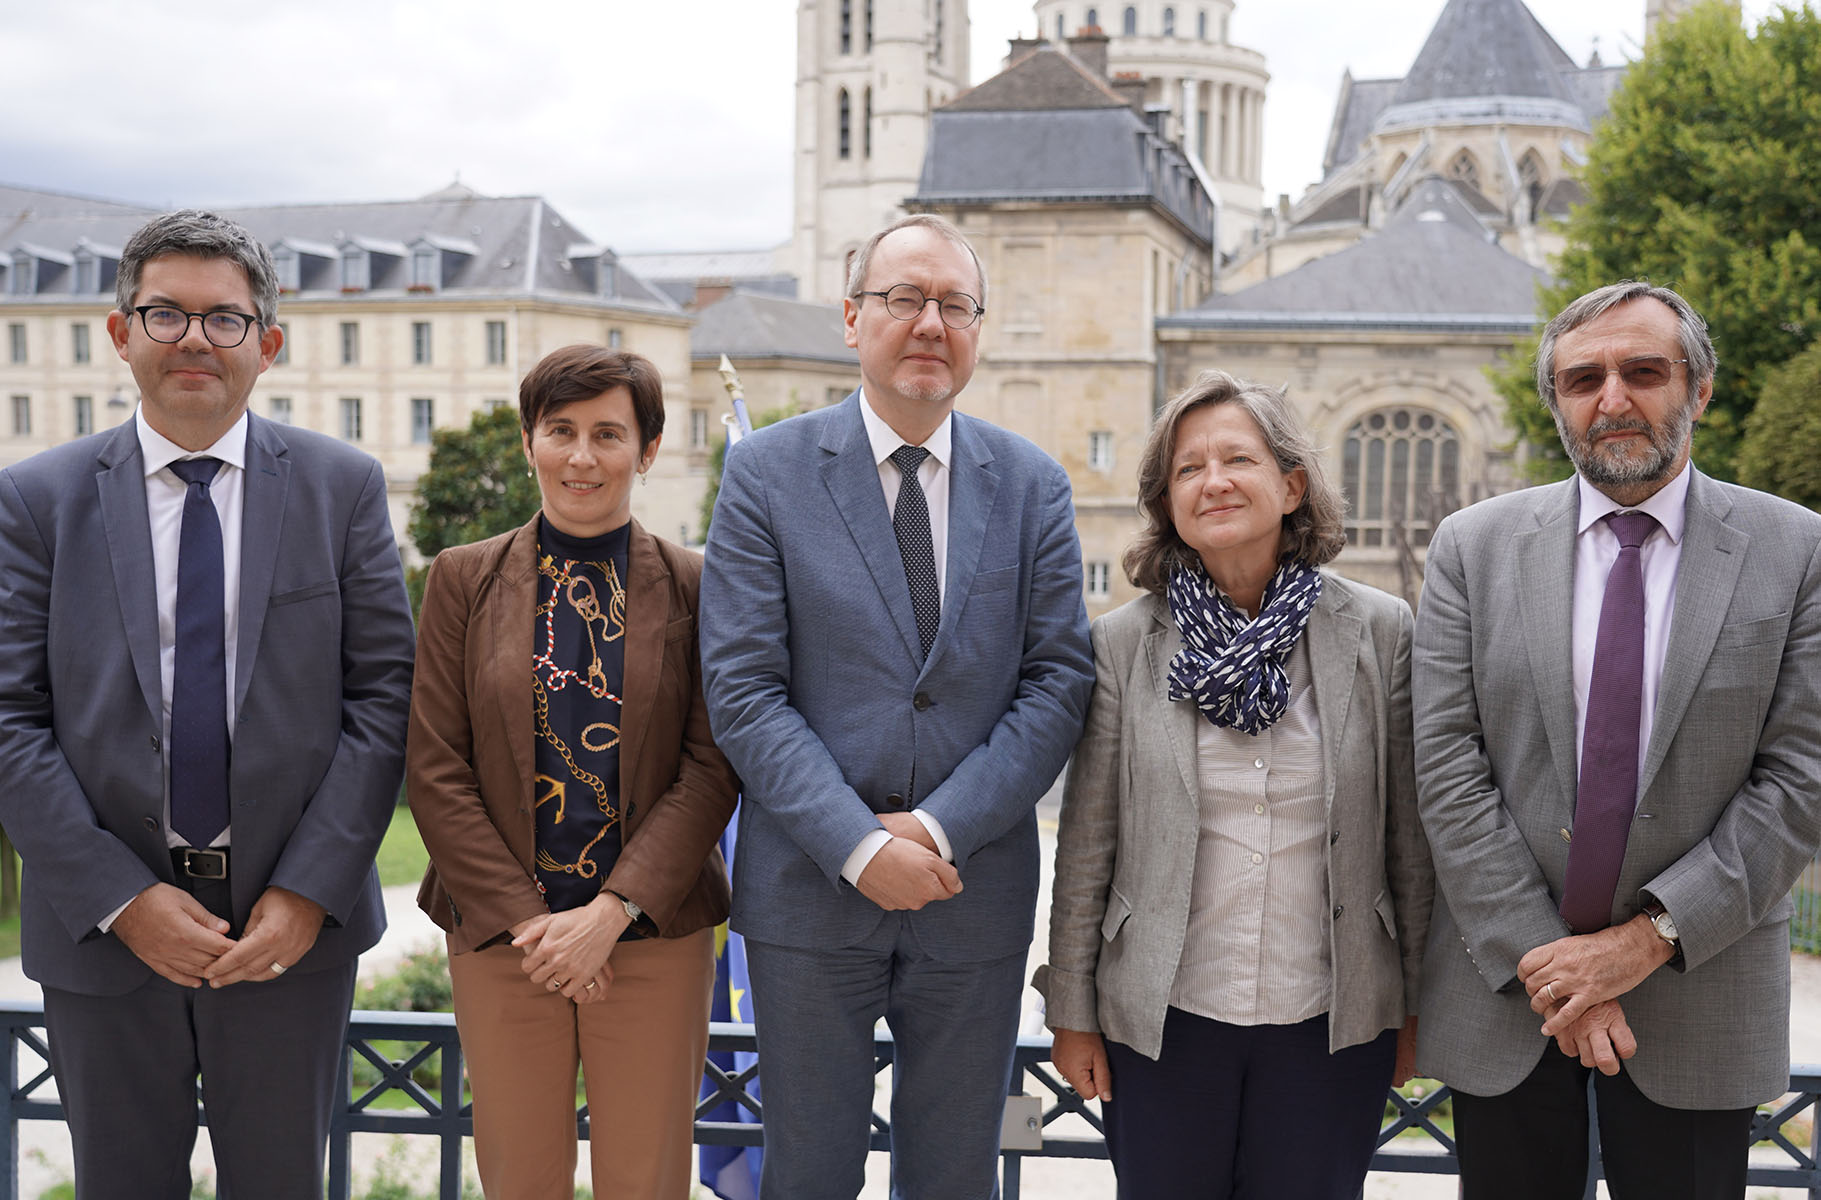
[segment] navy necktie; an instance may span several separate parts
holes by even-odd
[[[939,625],[940,597],[933,551],[931,521],[926,498],[917,476],[918,469],[930,453],[925,448],[902,445],[889,456],[900,471],[900,486],[893,514],[893,524],[913,605],[923,656],[927,657]]]
[[[221,525],[208,488],[222,464],[214,457],[173,462],[169,468],[188,485],[184,501],[179,547],[175,624],[176,628],[169,747],[172,827],[190,846],[208,847],[228,824],[229,743],[227,725],[223,547]]]
[[[1572,838],[1560,913],[1576,933],[1594,932],[1607,927],[1637,799],[1641,710],[1643,685],[1645,605],[1640,547],[1659,524],[1648,513],[1613,513],[1606,518],[1621,547],[1606,582],[1583,726],[1582,751]]]

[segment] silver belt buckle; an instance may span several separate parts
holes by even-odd
[[[185,848],[182,851],[182,864],[185,874],[192,878],[212,880],[224,880],[228,878],[226,850]]]

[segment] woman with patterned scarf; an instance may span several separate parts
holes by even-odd
[[[473,1094],[477,1166],[487,1200],[571,1200],[577,1159],[576,1085],[579,1062],[588,1095],[593,1195],[621,1200],[685,1200],[691,1189],[693,1110],[707,1043],[715,926],[728,915],[729,889],[717,843],[734,806],[738,781],[711,739],[701,687],[695,626],[701,556],[647,533],[631,515],[632,488],[656,456],[665,418],[660,374],[647,358],[596,346],[574,345],[550,353],[529,372],[519,389],[523,452],[540,491],[541,511],[519,530],[441,553],[430,568],[422,609],[407,751],[408,797],[431,858],[419,903],[447,935],[455,1013]]]
[[[1343,548],[1342,502],[1283,392],[1210,371],[1159,413],[1139,465],[1139,501],[1147,526],[1123,560],[1129,578],[1147,593],[1093,623],[1097,678],[1084,734],[1069,767],[1058,833],[1048,963],[1037,972],[1059,1071],[1085,1097],[1098,1098],[1122,1199],[1285,1196],[1353,1200],[1373,1154],[1388,1086],[1411,1075],[1419,975],[1433,891],[1431,865],[1415,807],[1410,696],[1411,611],[1402,600],[1319,569]]]

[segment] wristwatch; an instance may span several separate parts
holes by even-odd
[[[643,910],[632,900],[616,893],[612,893],[620,900],[630,920],[635,924],[643,917]],[[1673,932],[1673,924],[1670,927]]]
[[[1674,952],[1673,961],[1681,957],[1682,949],[1680,945],[1678,928],[1673,918],[1661,904],[1653,900],[1642,905],[1642,911],[1649,919],[1657,935],[1664,941],[1669,944]]]

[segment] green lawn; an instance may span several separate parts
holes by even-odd
[[[395,810],[390,826],[377,855],[377,867],[382,886],[417,884],[422,878],[429,858],[408,807],[401,804]]]

